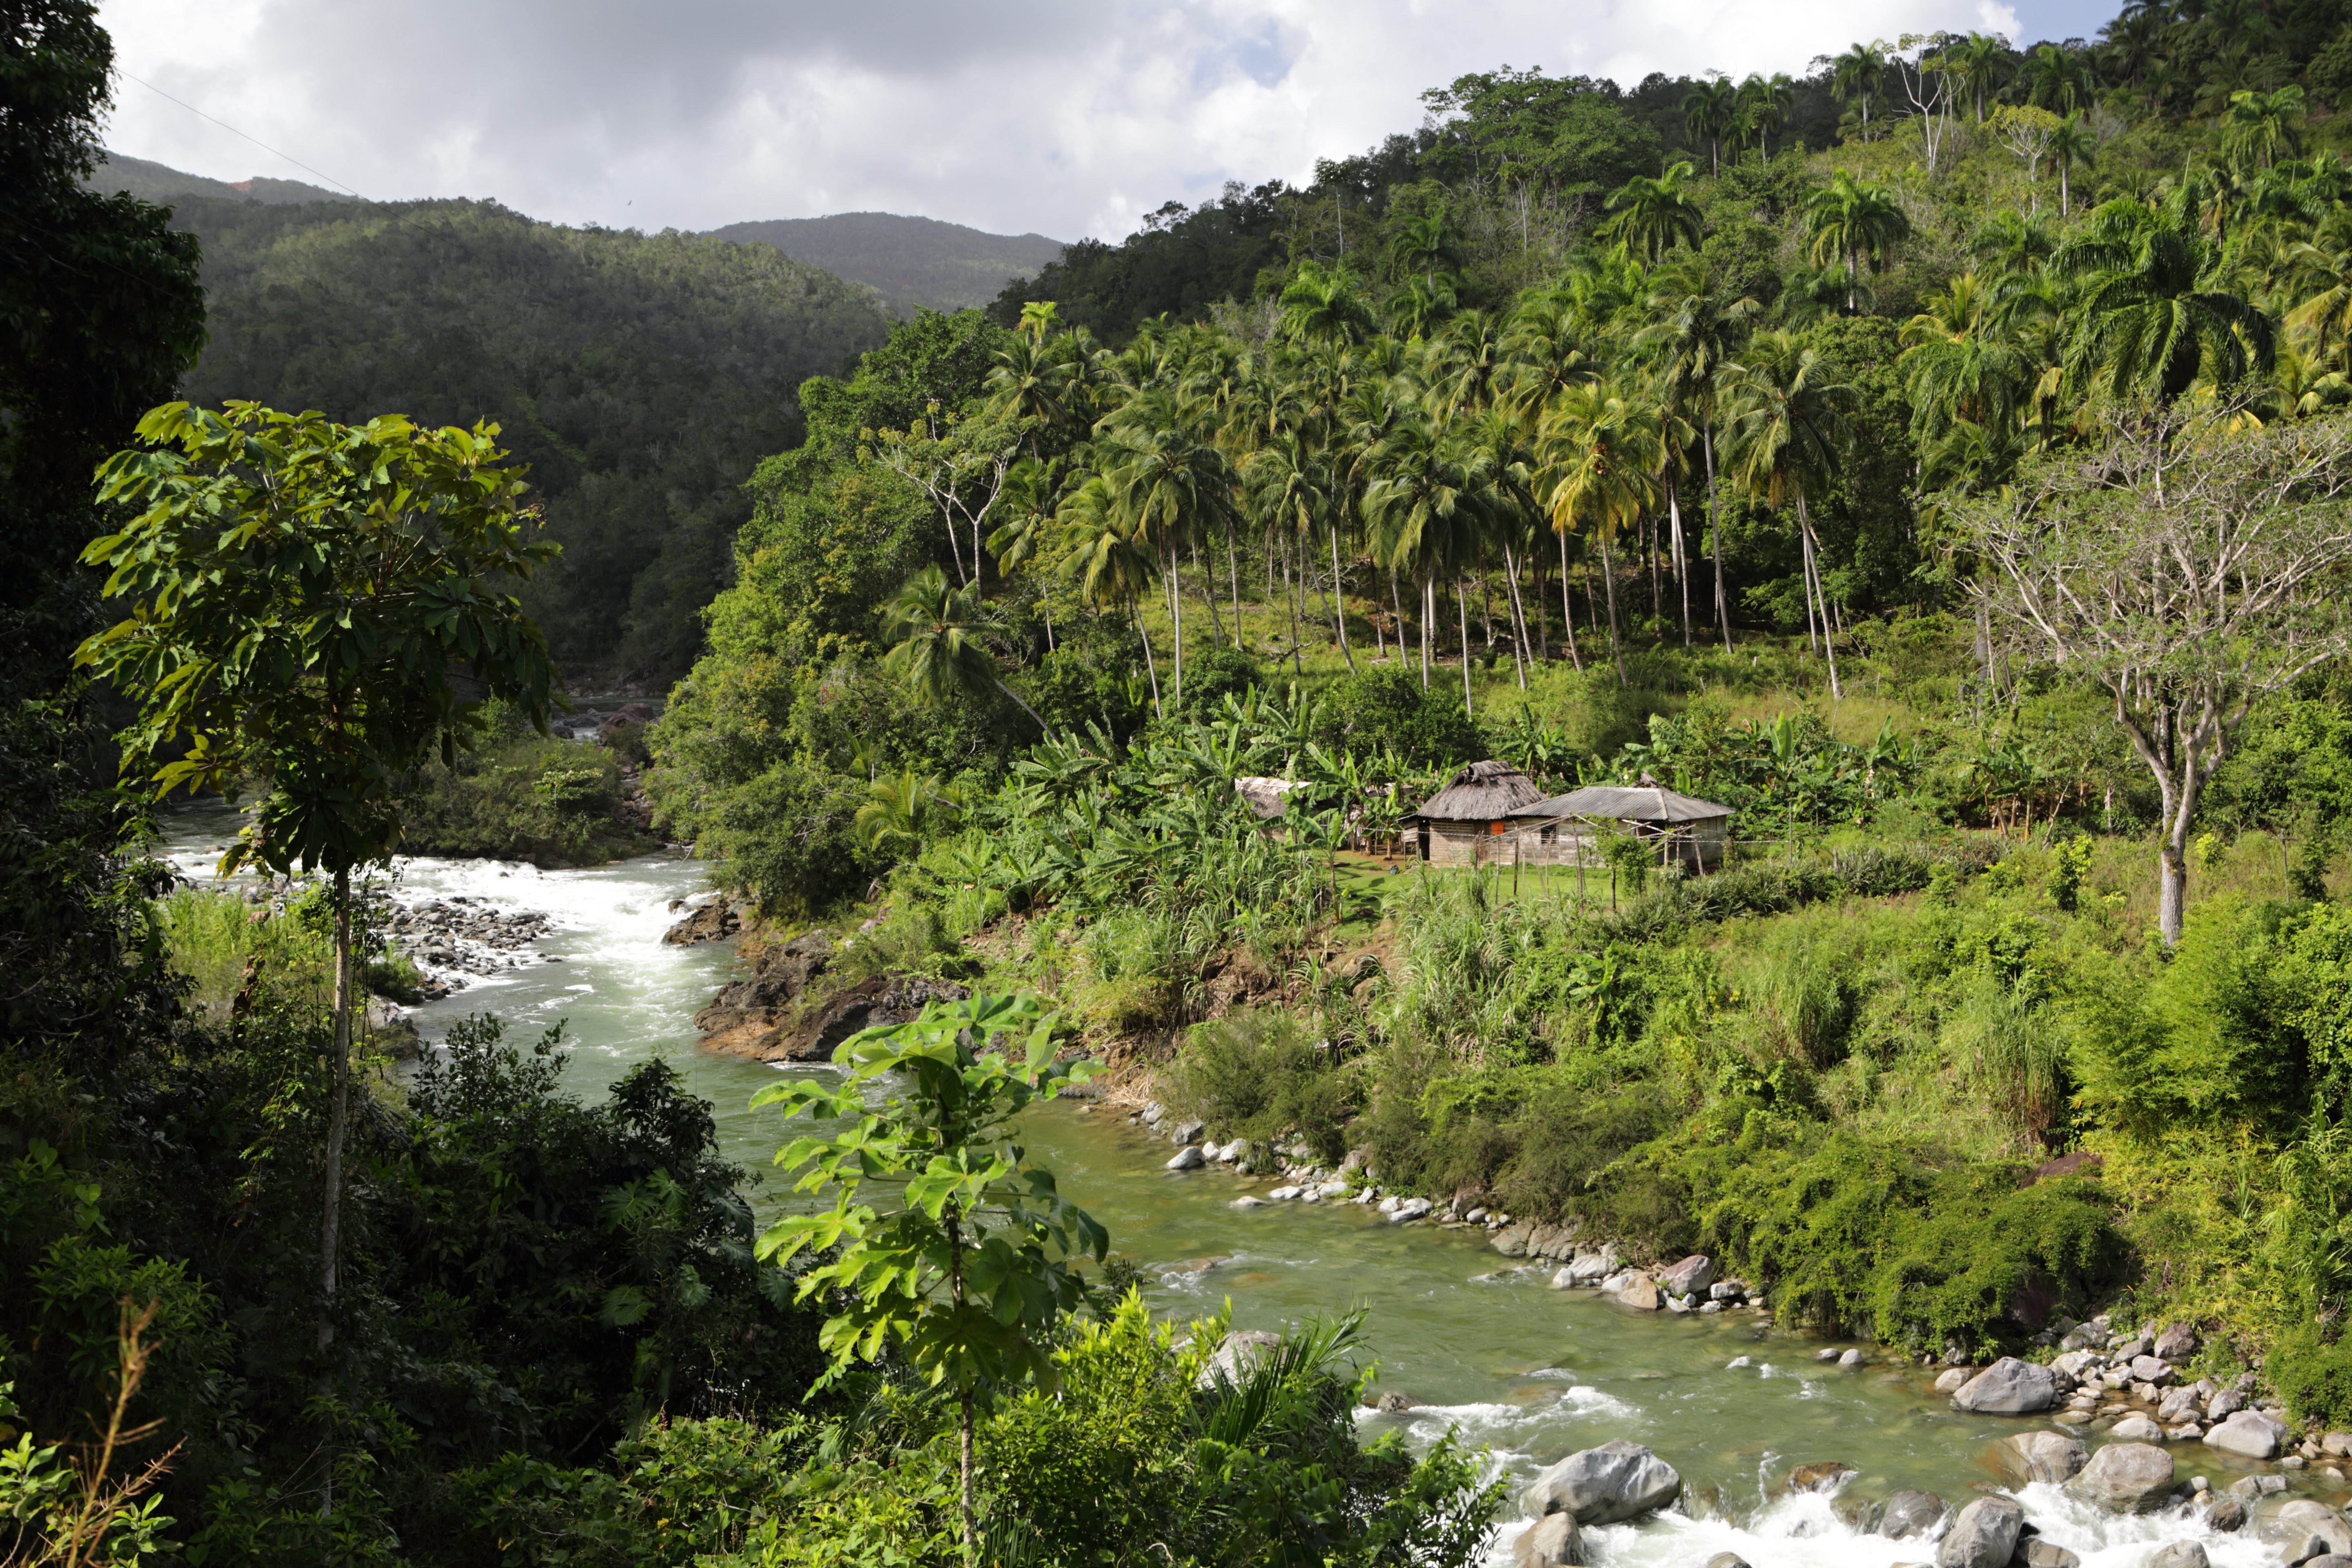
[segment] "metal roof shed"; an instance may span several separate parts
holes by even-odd
[[[1646,784],[1637,786],[1591,786],[1530,803],[1509,813],[1514,831],[1533,830],[1543,846],[1571,840],[1573,847],[1557,855],[1559,863],[1576,863],[1584,858],[1583,834],[1564,826],[1575,820],[1610,819],[1627,825],[1642,837],[1656,840],[1660,860],[1680,859],[1692,872],[1710,872],[1721,867],[1732,808]]]

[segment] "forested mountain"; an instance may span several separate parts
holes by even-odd
[[[782,219],[737,223],[709,232],[719,239],[772,245],[798,260],[876,289],[898,315],[908,315],[917,308],[951,310],[987,304],[1016,275],[1039,271],[1063,254],[1063,243],[1040,235],[1002,236],[925,217],[862,211],[805,219]]]
[[[349,193],[289,179],[257,176],[241,182],[226,182],[187,173],[156,163],[110,152],[103,153],[86,183],[94,190],[124,193],[149,203],[166,206],[184,197],[195,196],[283,205],[314,202],[355,202],[361,199]]]
[[[699,644],[698,611],[727,576],[733,533],[751,510],[740,488],[760,458],[799,441],[798,384],[880,342],[887,323],[872,292],[768,248],[687,234],[562,228],[481,202],[268,205],[251,199],[177,197],[173,223],[201,237],[210,342],[183,393],[201,404],[241,397],[351,420],[394,410],[436,425],[491,417],[548,503],[548,526],[565,553],[529,595],[560,658],[612,675],[664,678],[685,668]]]

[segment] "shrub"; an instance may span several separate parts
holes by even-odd
[[[1323,742],[1334,749],[1369,753],[1390,748],[1411,764],[1442,768],[1478,760],[1491,754],[1487,737],[1463,710],[1459,690],[1437,684],[1424,689],[1416,672],[1399,668],[1366,668],[1336,683],[1325,708]]]
[[[1330,1160],[1344,1149],[1340,1130],[1352,1109],[1352,1088],[1347,1079],[1328,1069],[1324,1057],[1297,1018],[1269,1009],[1196,1025],[1163,1084],[1162,1098],[1181,1114],[1202,1119],[1216,1134],[1268,1143],[1285,1132],[1296,1131]]]
[[[2273,1347],[2263,1368],[2294,1417],[2310,1426],[2326,1429],[2352,1428],[2352,1339],[2324,1340],[2315,1328],[2306,1326],[2293,1332]]]

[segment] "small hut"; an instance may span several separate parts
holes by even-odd
[[[1511,834],[1523,839],[1521,859],[1528,864],[1597,864],[1598,856],[1588,857],[1588,825],[1599,819],[1614,820],[1652,843],[1653,853],[1662,865],[1678,861],[1693,874],[1716,871],[1722,864],[1732,808],[1668,791],[1645,775],[1639,786],[1591,786],[1530,803],[1511,812]]]
[[[1403,822],[1416,845],[1420,858],[1430,863],[1475,865],[1510,859],[1512,813],[1542,799],[1542,792],[1523,772],[1501,761],[1486,760],[1458,770],[1448,784]]]

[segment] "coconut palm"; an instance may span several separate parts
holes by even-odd
[[[1720,76],[1699,81],[1684,98],[1681,105],[1686,129],[1694,142],[1705,142],[1709,151],[1711,174],[1720,174],[1720,153],[1722,139],[1730,129],[1737,115],[1738,89]]]
[[[1998,211],[1979,227],[1969,244],[1973,253],[1994,263],[1994,275],[2031,273],[2040,268],[2057,249],[2058,237],[2046,215],[2026,213],[2010,206]]]
[[[1390,262],[1399,274],[1420,273],[1425,282],[1433,285],[1443,265],[1459,265],[1462,259],[1457,235],[1447,207],[1440,205],[1425,213],[1406,216],[1398,221],[1389,245]]]
[[[1328,530],[1335,582],[1340,571],[1337,531],[1340,500],[1338,485],[1329,462],[1295,432],[1283,432],[1250,454],[1241,466],[1251,515],[1268,534],[1277,534],[1311,550],[1318,524]],[[1344,603],[1335,607],[1327,605],[1351,674],[1355,668],[1345,638]],[[1289,605],[1295,671],[1304,674],[1299,660],[1300,636],[1296,598]]]
[[[1740,363],[1724,367],[1731,417],[1730,466],[1737,479],[1752,497],[1775,510],[1792,498],[1798,514],[1808,606],[1809,644],[1813,641],[1818,609],[1819,647],[1827,659],[1832,697],[1842,697],[1828,607],[1822,587],[1818,545],[1807,508],[1807,479],[1823,481],[1834,471],[1843,434],[1843,408],[1852,390],[1831,381],[1819,353],[1786,332],[1760,332],[1747,347]]]
[[[2095,209],[2085,230],[2058,253],[2053,269],[2078,281],[2080,290],[2068,369],[2080,385],[2100,378],[2114,395],[2151,394],[2169,401],[2187,390],[2201,373],[2221,385],[2239,380],[2252,369],[2268,370],[2273,353],[2270,318],[2221,285],[2221,248],[2203,239],[2177,205],[2158,213],[2126,201],[2114,201]]]
[[[2007,328],[2005,310],[1993,287],[1974,272],[1959,274],[1940,292],[1930,297],[1902,331],[1906,350],[1900,363],[1907,379],[1915,437],[1926,441],[1947,424],[1964,420],[2003,433],[2012,428],[2018,408],[2033,384],[2033,368]]]
[[[1360,464],[1367,478],[1361,504],[1372,558],[1384,567],[1411,574],[1421,590],[1422,676],[1425,688],[1430,679],[1430,624],[1434,617],[1434,584],[1439,576],[1457,574],[1475,555],[1479,535],[1492,521],[1493,481],[1485,453],[1458,429],[1415,408],[1364,453]],[[1471,705],[1465,610],[1464,616],[1463,678],[1465,710]]]
[[[1045,425],[1061,424],[1067,412],[1064,399],[1071,379],[1069,364],[1038,339],[1024,331],[993,355],[994,364],[984,382],[994,410],[1010,416],[1034,417]]]
[[[1303,342],[1352,342],[1371,335],[1376,329],[1371,310],[1358,292],[1358,279],[1353,270],[1341,263],[1328,268],[1311,258],[1305,260],[1279,296],[1278,303],[1282,312],[1279,331],[1286,338]]]
[[[1909,217],[1899,201],[1884,187],[1857,181],[1850,172],[1842,170],[1805,198],[1804,214],[1816,264],[1843,258],[1849,279],[1847,313],[1858,311],[1858,279],[1862,265],[1866,260],[1874,271],[1882,269],[1895,245],[1910,234]]]
[[[1535,438],[1534,487],[1562,544],[1564,612],[1567,607],[1565,541],[1570,532],[1588,530],[1601,552],[1613,658],[1620,684],[1626,684],[1613,569],[1613,540],[1655,500],[1665,457],[1657,405],[1643,390],[1614,381],[1603,380],[1568,389],[1545,414]]]
[[[1699,428],[1706,474],[1718,627],[1727,653],[1731,647],[1716,485],[1716,441],[1720,412],[1719,376],[1759,308],[1752,298],[1736,295],[1707,258],[1691,256],[1674,258],[1654,274],[1645,303],[1650,320],[1633,342],[1656,370],[1664,401]]]
[[[1115,418],[1115,465],[1106,473],[1119,519],[1129,535],[1152,548],[1160,558],[1169,591],[1173,646],[1171,702],[1181,709],[1183,660],[1182,604],[1178,565],[1182,552],[1218,525],[1231,526],[1235,520],[1232,471],[1222,450],[1196,436],[1169,394],[1156,388],[1144,392]],[[1213,616],[1213,585],[1207,585]]]
[[[1098,475],[1090,477],[1066,496],[1056,512],[1060,569],[1092,602],[1123,606],[1142,645],[1155,713],[1162,710],[1153,651],[1135,609],[1156,578],[1158,566],[1150,551],[1126,529],[1108,480]]]
[[[1385,309],[1393,331],[1406,340],[1423,340],[1452,315],[1457,306],[1456,279],[1450,274],[1441,272],[1427,276],[1409,277],[1386,302]]]
[[[2344,345],[2352,342],[2352,213],[2339,205],[2318,224],[2308,239],[2295,244],[2287,254],[2289,292],[2299,300],[2284,316],[2288,329],[2312,343],[2314,353],[2323,360],[2341,355]]]
[[[915,574],[881,607],[882,632],[889,648],[883,660],[884,668],[905,681],[920,701],[935,706],[1001,691],[1045,731],[1045,722],[998,675],[995,663],[981,638],[985,615],[977,591],[952,586],[935,564]]]
[[[2241,169],[2266,168],[2283,157],[2293,157],[2296,144],[2296,129],[2305,111],[2305,95],[2300,86],[2290,85],[2270,93],[2244,90],[2231,92],[2222,128],[2222,142],[2225,152]]]
[[[1688,161],[1677,161],[1656,178],[1635,176],[1604,200],[1604,209],[1615,215],[1600,225],[1599,234],[1625,242],[1633,253],[1653,263],[1677,242],[1696,250],[1703,239],[1706,226],[1702,210],[1686,187],[1696,170]]]

